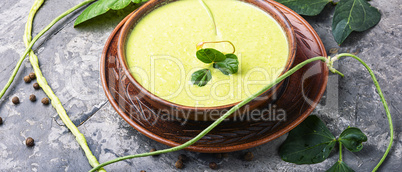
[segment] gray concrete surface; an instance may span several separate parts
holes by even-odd
[[[113,29],[126,13],[114,13],[90,24],[77,28],[73,28],[73,22],[79,13],[75,13],[60,22],[35,44],[34,49],[39,57],[41,68],[50,85],[58,96],[74,122],[78,124],[91,114],[96,113],[78,129],[86,136],[90,148],[102,163],[120,156],[145,152],[152,148],[162,149],[167,147],[144,136],[128,125],[115,111],[107,101],[101,86],[99,72],[99,62],[104,43]],[[0,116],[5,122],[0,127],[0,171],[88,171],[90,167],[82,151],[72,135],[65,126],[59,126],[56,122],[61,122],[52,106],[43,106],[39,101],[45,96],[43,92],[34,90],[31,84],[23,83],[23,76],[33,71],[28,60],[25,60],[20,71],[5,97],[0,100]],[[390,107],[394,122],[395,130],[394,146],[380,171],[402,171],[402,118],[401,79],[402,57],[402,6],[398,0],[378,0],[369,2],[380,10],[382,15],[381,22],[374,28],[364,32],[352,34],[340,48],[335,42],[330,30],[333,7],[328,5],[318,17],[306,17],[322,39],[328,51],[333,48],[339,48],[339,52],[355,52],[371,66],[378,78]],[[388,122],[372,81],[363,67],[353,59],[341,59],[338,69],[347,75],[344,79],[330,75],[330,84],[321,104],[317,107],[315,111],[335,135],[339,135],[342,130],[348,126],[360,127],[369,137],[362,151],[355,153],[344,151],[344,161],[356,171],[370,171],[379,160],[386,148],[389,139]],[[285,139],[286,135],[266,144],[248,150],[230,153],[227,158],[217,159],[213,155],[183,151],[166,154],[156,157],[148,157],[121,162],[105,167],[109,171],[212,171],[208,166],[208,162],[215,161],[220,165],[219,171],[324,171],[337,161],[337,151],[333,152],[328,160],[315,165],[298,165],[287,163],[281,160],[278,154],[278,147]],[[28,13],[33,1],[17,0],[2,0],[0,8],[0,87],[4,86],[24,48],[22,38]],[[34,34],[36,34],[54,18],[74,5],[78,4],[81,0],[52,0],[46,2],[37,15],[34,24]],[[175,170],[174,164],[179,154],[185,154],[191,158],[183,170]],[[241,161],[240,156],[246,151],[254,152],[255,160],[251,162]],[[25,137],[33,137],[36,141],[36,145],[28,149],[24,144]],[[10,99],[17,95],[21,101],[20,105],[13,105]],[[39,100],[33,104],[29,100],[29,94],[35,94]]]

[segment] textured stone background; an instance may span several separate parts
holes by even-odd
[[[111,13],[99,21],[73,29],[73,21],[77,16],[76,12],[60,22],[35,44],[34,49],[39,57],[41,68],[50,85],[58,96],[76,125],[95,113],[90,119],[78,128],[86,136],[89,146],[101,163],[120,156],[145,152],[152,148],[162,149],[167,147],[142,135],[123,121],[107,101],[101,86],[99,72],[99,62],[104,43],[113,29],[126,13]],[[36,94],[39,100],[45,96],[43,92],[34,90],[31,84],[24,84],[22,77],[33,71],[28,60],[25,60],[11,88],[0,102],[0,116],[4,119],[4,123],[0,128],[0,171],[88,171],[90,167],[82,151],[72,135],[64,126],[59,126],[56,122],[61,122],[52,106],[44,106],[38,101],[32,104],[29,100],[29,94]],[[402,167],[402,136],[401,115],[402,101],[400,97],[402,84],[400,70],[402,66],[402,7],[399,0],[378,0],[369,2],[381,10],[382,21],[374,28],[364,32],[352,34],[341,47],[336,44],[331,34],[331,20],[334,8],[329,4],[319,16],[306,18],[317,31],[328,51],[333,48],[340,48],[339,52],[359,52],[358,56],[365,60],[374,70],[388,101],[395,125],[395,142],[389,156],[380,171],[400,171]],[[385,150],[388,143],[389,135],[387,120],[374,86],[363,66],[351,59],[341,59],[338,69],[347,75],[341,79],[331,75],[327,93],[322,104],[317,107],[315,112],[325,121],[332,132],[337,135],[349,125],[361,128],[369,137],[362,152],[354,153],[344,151],[344,160],[349,166],[357,171],[371,171]],[[187,154],[192,159],[186,164],[185,171],[210,171],[207,164],[212,160],[218,163],[221,171],[324,171],[337,161],[337,151],[333,152],[328,160],[314,165],[298,165],[287,163],[281,160],[277,152],[279,145],[285,140],[285,135],[267,144],[248,150],[255,154],[255,160],[251,162],[242,161],[240,157],[245,151],[233,152],[225,159],[217,159],[212,155],[181,151],[162,155],[158,157],[148,157],[117,163],[106,167],[110,171],[175,171],[174,164],[179,154]],[[27,14],[34,0],[2,0],[0,8],[0,87],[4,86],[16,63],[25,48],[22,40]],[[81,0],[50,0],[45,3],[36,16],[34,24],[35,35],[55,17],[80,2]],[[24,144],[25,137],[33,137],[36,141],[36,146],[28,149]],[[21,104],[16,106],[11,103],[12,96],[19,96]]]

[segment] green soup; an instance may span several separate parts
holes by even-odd
[[[142,86],[157,96],[174,103],[187,106],[204,107],[209,107],[225,105],[235,103],[243,100],[277,78],[284,68],[289,52],[287,39],[279,24],[268,14],[257,7],[235,0],[204,0],[211,10],[215,20],[217,31],[206,9],[199,0],[183,0],[170,3],[156,9],[147,15],[137,23],[127,41],[126,56],[128,65],[133,76]],[[224,75],[219,70],[201,62],[196,57],[196,44],[205,41],[220,41],[222,40],[232,41],[236,48],[236,54],[239,59],[239,72],[232,75]],[[190,79],[192,73],[203,68],[211,68],[212,79],[206,86],[202,87],[191,84]],[[210,47],[229,53],[233,50],[230,44],[222,43],[218,44],[205,44]]]

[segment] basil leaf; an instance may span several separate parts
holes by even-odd
[[[299,14],[309,16],[313,16],[318,15],[331,0],[275,0],[278,2],[290,8]]]
[[[139,3],[147,1],[148,0],[98,0],[89,6],[79,15],[74,24],[74,26],[76,26],[95,17],[99,16],[103,14],[104,14],[110,10],[119,10],[123,9],[128,6],[131,2],[135,3]]]
[[[323,161],[329,156],[335,145],[336,141],[335,137],[331,133],[323,122],[316,116],[312,115],[291,131],[290,131],[288,136],[284,143],[280,146],[279,153],[281,158],[285,161],[297,164],[311,164],[318,163]]]
[[[338,139],[342,144],[345,147],[350,151],[352,152],[356,152],[360,151],[363,147],[363,146],[362,142],[366,142],[367,141],[367,137],[360,129],[353,127],[349,127],[342,132]]]
[[[335,9],[332,26],[332,33],[337,43],[340,44],[345,40],[352,31],[364,31],[376,25],[380,21],[381,17],[379,10],[373,7],[365,0],[340,0]]]
[[[354,170],[347,166],[346,163],[345,164],[342,160],[341,162],[337,161],[331,168],[326,171],[327,172],[354,172]]]
[[[226,54],[226,59],[224,61],[220,62],[215,62],[213,65],[213,67],[219,69],[223,74],[227,75],[237,73],[238,69],[239,62],[237,56],[233,54]]]
[[[193,73],[191,77],[191,82],[195,85],[197,85],[201,87],[206,85],[212,78],[212,76],[210,70],[206,69],[202,69],[200,70],[199,70]]]
[[[225,61],[226,57],[224,54],[217,50],[212,48],[204,48],[206,49],[201,49],[196,52],[196,55],[199,60],[205,63],[209,63]]]

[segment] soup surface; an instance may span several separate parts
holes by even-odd
[[[142,86],[157,96],[174,103],[187,106],[210,107],[232,104],[243,100],[277,78],[284,68],[289,53],[287,39],[279,24],[267,13],[255,6],[235,0],[204,0],[211,10],[213,16],[210,16],[207,10],[200,0],[180,0],[157,8],[140,20],[135,26],[127,41],[126,56],[128,65],[133,76]],[[205,64],[196,58],[196,44],[205,41],[221,41],[224,40],[231,41],[235,46],[239,62],[239,71],[232,75],[225,75],[217,69],[213,68],[211,64]],[[203,68],[211,69],[212,79],[206,86],[200,87],[190,83],[191,74]],[[230,53],[234,50],[231,45],[227,43],[205,44],[204,48],[214,48],[224,53]],[[216,30],[213,23],[214,18],[216,25]]]

